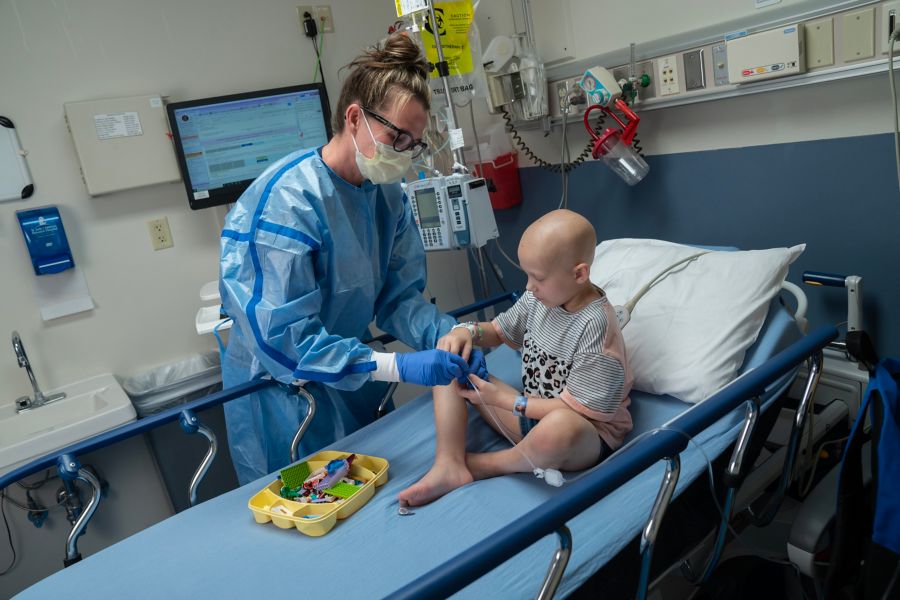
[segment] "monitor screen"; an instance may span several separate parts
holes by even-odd
[[[321,84],[310,84],[284,88],[168,104],[167,110],[178,160],[191,208],[198,209],[235,202],[247,187],[267,168],[286,155],[301,149],[317,147],[327,143],[331,136],[330,113]]]
[[[440,225],[440,219],[436,199],[436,193],[434,188],[425,188],[415,192],[416,201],[421,228],[435,227]]]

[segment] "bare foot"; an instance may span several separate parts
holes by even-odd
[[[439,498],[453,490],[472,482],[474,478],[464,465],[447,464],[441,465],[435,464],[424,477],[414,484],[401,492],[398,496],[401,505],[416,506],[422,506]]]

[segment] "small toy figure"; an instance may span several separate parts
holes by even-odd
[[[345,459],[338,459],[330,461],[328,464],[312,473],[303,483],[303,489],[318,492],[328,489],[348,475],[353,461],[357,455],[352,454]]]

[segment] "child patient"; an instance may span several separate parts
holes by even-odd
[[[472,343],[491,348],[504,343],[522,350],[522,391],[492,377],[488,382],[473,374],[468,377],[478,391],[458,384],[435,388],[433,394],[436,425],[436,455],[434,465],[424,477],[398,495],[401,505],[420,506],[477,479],[533,470],[523,453],[542,469],[579,470],[589,468],[618,448],[632,427],[628,395],[633,381],[615,312],[602,290],[590,283],[589,276],[597,237],[589,221],[569,210],[555,210],[535,221],[523,234],[517,251],[521,267],[528,277],[526,292],[513,307],[490,322],[459,324],[440,341],[437,347],[450,346],[450,339],[464,346],[463,358],[468,358]],[[522,452],[514,448],[489,453],[466,453],[467,400],[495,430],[499,421]]]

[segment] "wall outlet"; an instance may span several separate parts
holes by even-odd
[[[296,7],[297,11],[301,34],[305,31],[304,26],[305,15],[308,14],[310,18],[316,20],[316,15],[315,8],[311,5],[300,5]]]
[[[679,81],[679,72],[677,64],[677,55],[671,55],[657,59],[657,74],[656,85],[658,96],[664,96],[677,94],[681,92]]]
[[[562,112],[566,105],[567,98],[571,100],[580,93],[581,97],[581,101],[577,101],[569,106],[568,116],[578,115],[582,114],[587,106],[584,100],[584,96],[579,84],[582,77],[579,76],[558,81],[548,82],[548,106],[551,117],[557,118],[562,116]]]
[[[320,32],[325,33],[331,33],[335,32],[333,19],[330,5],[319,5],[315,7],[315,11],[314,15]]]
[[[881,53],[887,54],[889,50],[889,39],[891,31],[891,27],[896,28],[900,25],[900,1],[885,2],[881,7],[881,15],[878,30],[878,36],[881,41]],[[895,56],[900,53],[900,41],[895,46]]]
[[[148,221],[148,228],[154,250],[160,250],[173,247],[173,242],[168,222],[167,217]]]

